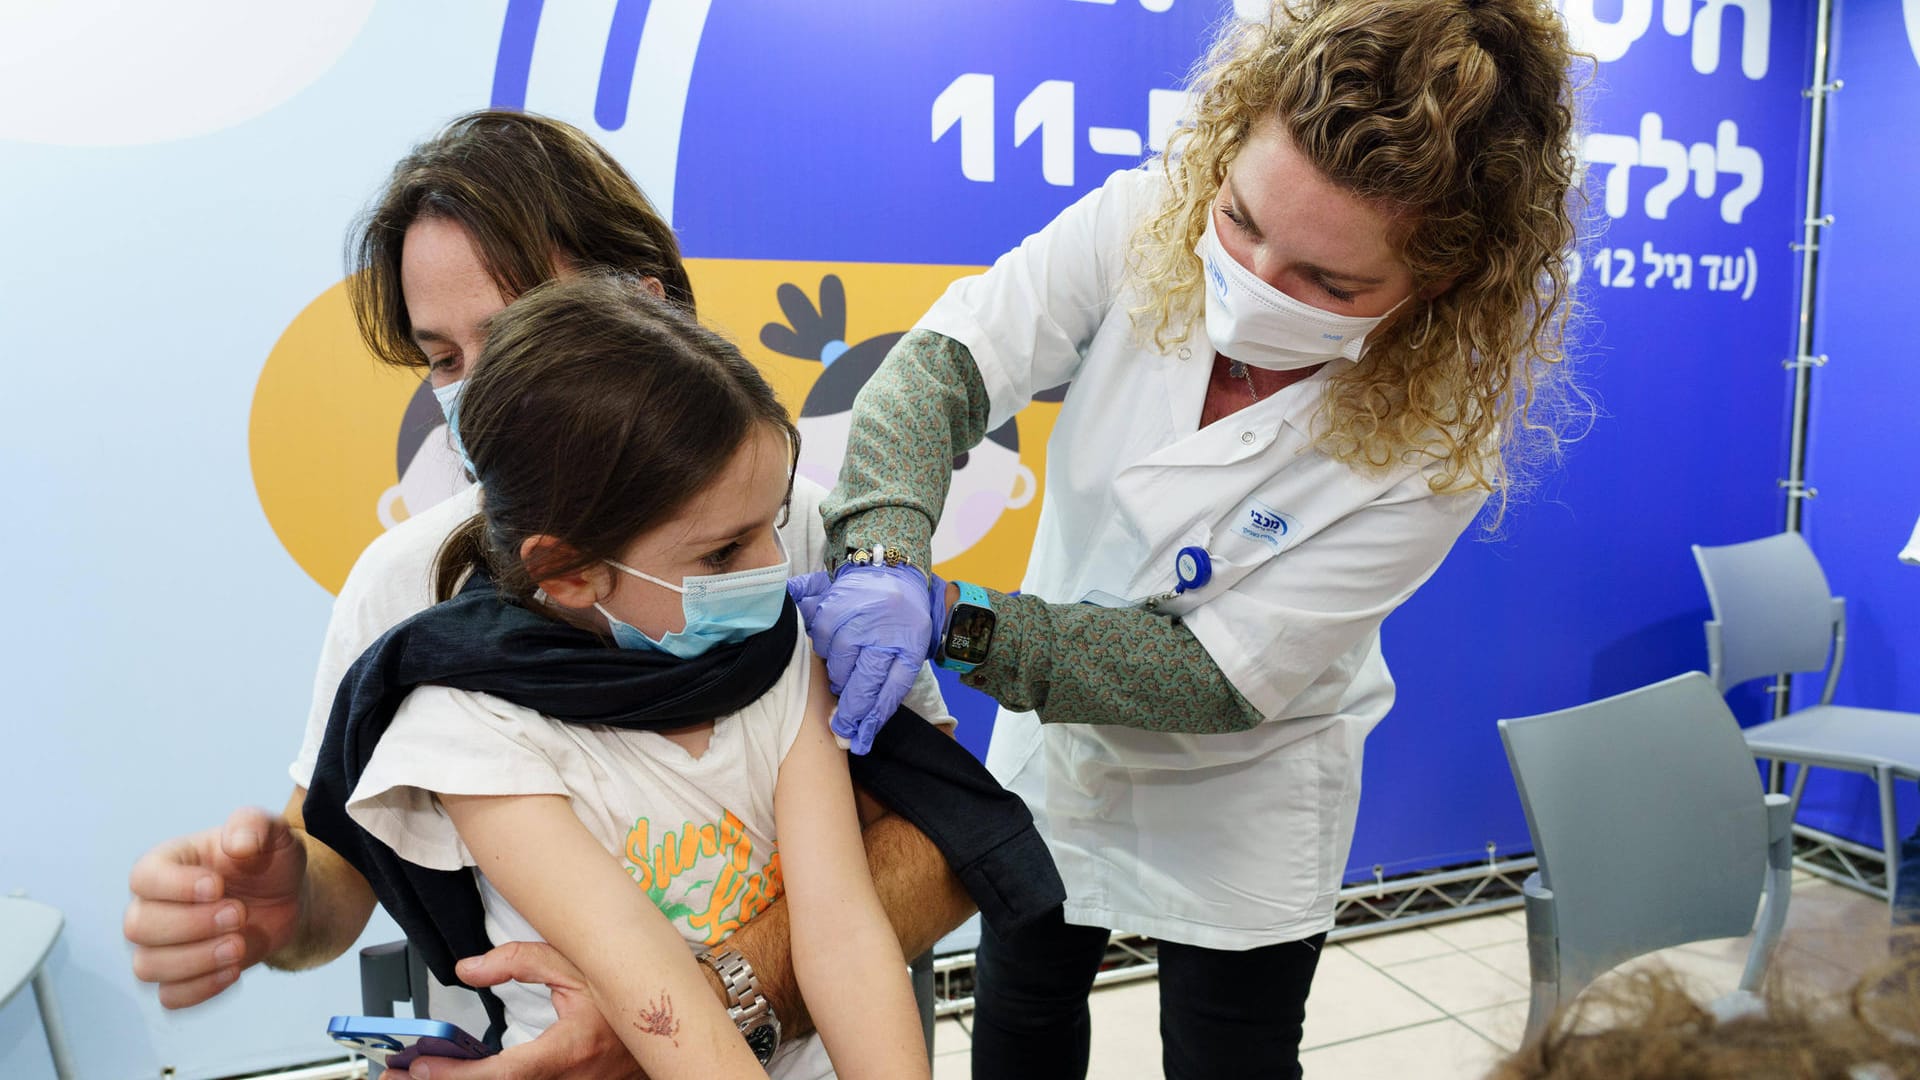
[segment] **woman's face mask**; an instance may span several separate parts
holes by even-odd
[[[738,642],[772,627],[779,618],[787,596],[786,585],[791,563],[784,545],[775,532],[781,560],[769,566],[723,574],[687,576],[677,585],[608,559],[608,565],[625,574],[681,594],[686,627],[656,639],[611,614],[601,603],[593,606],[609,622],[616,643],[624,648],[651,648],[688,660],[722,643]]]
[[[1335,359],[1358,361],[1367,336],[1404,303],[1404,299],[1382,315],[1371,317],[1343,316],[1311,306],[1270,285],[1233,258],[1220,243],[1212,212],[1206,230],[1195,250],[1201,260],[1205,293],[1205,328],[1215,351],[1247,365],[1270,370],[1289,370],[1319,365]]]

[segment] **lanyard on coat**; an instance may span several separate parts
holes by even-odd
[[[1176,584],[1174,589],[1139,599],[1127,600],[1096,590],[1089,593],[1079,602],[1103,607],[1120,608],[1140,608],[1152,613],[1163,603],[1187,592],[1204,587],[1212,578],[1211,558],[1203,547],[1191,545],[1179,549],[1175,557]]]

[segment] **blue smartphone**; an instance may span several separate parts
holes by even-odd
[[[404,1069],[418,1056],[430,1056],[460,1059],[475,1059],[493,1055],[496,1051],[455,1025],[438,1020],[345,1015],[332,1017],[327,1032],[336,1041],[387,1068]]]

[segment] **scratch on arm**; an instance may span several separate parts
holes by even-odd
[[[660,997],[655,1003],[640,1011],[634,1025],[640,1032],[666,1037],[678,1049],[678,1043],[674,1037],[680,1029],[680,1022],[674,1015],[670,996],[663,991]]]

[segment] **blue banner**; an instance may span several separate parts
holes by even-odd
[[[1896,559],[1920,520],[1920,466],[1916,466],[1915,403],[1920,401],[1920,364],[1916,364],[1905,277],[1920,246],[1920,221],[1912,197],[1920,188],[1920,145],[1910,134],[1920,128],[1920,0],[1848,0],[1838,5],[1831,75],[1845,84],[1830,100],[1825,152],[1824,208],[1836,219],[1821,239],[1815,351],[1830,361],[1814,372],[1808,472],[1818,497],[1806,503],[1805,530],[1835,593],[1847,599],[1848,631],[1845,662],[1836,704],[1920,713],[1920,569]],[[1878,788],[1864,777],[1818,769],[1811,776],[1799,820],[1878,849],[1882,846]],[[1917,801],[1911,781],[1897,785],[1901,837],[1913,830]],[[1822,680],[1808,677],[1795,686],[1798,705],[1816,701]]]

